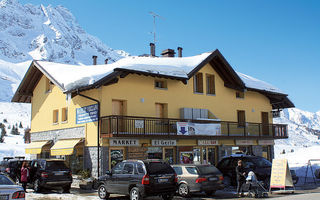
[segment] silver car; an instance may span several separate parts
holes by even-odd
[[[197,192],[205,192],[209,196],[213,195],[217,191],[215,190],[220,190],[224,188],[223,182],[223,177],[221,172],[217,168],[212,165],[203,165],[189,164],[187,165],[172,165],[172,166],[176,173],[178,177],[178,192],[180,196],[187,197],[192,193]]]
[[[25,193],[22,187],[18,185],[17,185],[8,177],[2,174],[0,174],[0,200],[13,200],[11,199],[19,200],[24,200],[25,198]]]

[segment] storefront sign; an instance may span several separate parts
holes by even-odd
[[[135,128],[144,128],[144,120],[135,120]]]
[[[272,164],[271,177],[270,186],[271,190],[273,188],[280,188],[293,187],[293,183],[287,160],[285,159],[273,159]]]
[[[198,145],[202,146],[206,145],[204,146],[211,145],[218,145],[218,140],[198,140]]]
[[[203,124],[197,123],[179,122],[177,122],[177,134],[180,135],[221,135],[221,124],[219,123],[209,123]]]
[[[274,145],[274,140],[258,140],[258,144],[261,145]]]
[[[176,146],[176,140],[152,140],[152,146]]]
[[[135,139],[110,139],[110,146],[139,146],[139,140]]]
[[[76,124],[81,124],[91,122],[98,121],[98,104],[94,104],[92,105],[91,105],[79,108],[76,109]]]
[[[254,140],[236,140],[236,145],[254,145]]]

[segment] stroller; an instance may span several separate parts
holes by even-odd
[[[246,186],[248,189],[248,197],[263,198],[269,197],[268,196],[268,191],[263,185],[265,184],[261,181],[258,181],[258,180],[254,172],[252,171],[250,171],[246,179]]]

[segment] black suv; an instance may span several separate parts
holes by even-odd
[[[29,163],[31,161],[25,160],[24,161],[24,157],[14,157],[16,158],[10,157],[5,157],[8,159],[3,159],[5,160],[1,161],[0,166],[2,172],[8,174],[8,176],[18,184],[20,182],[21,172],[22,163],[25,161]]]
[[[107,171],[106,175],[99,178],[98,196],[102,199],[108,199],[109,195],[113,193],[118,194],[129,195],[131,200],[140,200],[147,196],[162,196],[163,199],[167,200],[171,200],[176,192],[177,188],[177,176],[175,172],[171,166],[165,162],[158,160],[147,160],[143,161],[139,160],[126,160],[119,163],[113,168],[111,172]]]
[[[53,160],[39,159],[35,159],[37,160],[32,160],[30,168],[30,175],[31,179],[30,182],[33,186],[35,192],[40,192],[42,188],[52,189],[57,188],[62,188],[63,192],[67,193],[71,191],[70,190],[72,182],[72,174],[70,169],[66,166],[64,161],[62,160]]]
[[[242,160],[246,173],[253,171],[256,175],[259,181],[263,181],[267,187],[270,183],[270,179],[272,164],[270,161],[262,157],[249,155],[241,154],[237,154],[229,156],[225,157],[218,163],[217,168],[223,173],[224,179],[224,184],[227,185],[236,185],[236,171],[235,171],[237,164],[238,160]]]

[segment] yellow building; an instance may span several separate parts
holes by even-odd
[[[114,164],[124,159],[144,159],[149,158],[164,159],[171,163],[186,163],[191,162],[216,164],[224,156],[240,151],[262,156],[273,159],[273,147],[275,139],[287,138],[287,125],[272,124],[273,115],[277,115],[282,108],[295,107],[285,93],[269,84],[251,77],[234,71],[218,50],[191,57],[174,57],[174,51],[169,49],[164,51],[162,57],[128,57],[111,64],[84,66],[69,65],[42,61],[33,61],[15,94],[12,102],[32,103],[31,134],[31,142],[25,151],[34,157],[54,157],[65,158],[74,171],[81,169],[91,169],[93,175],[97,177],[97,168],[101,176],[106,169],[110,169]]]

